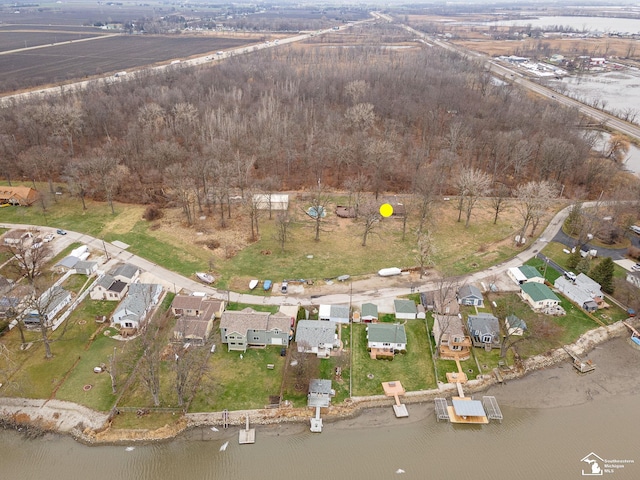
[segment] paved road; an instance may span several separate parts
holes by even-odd
[[[228,301],[249,304],[281,305],[354,304],[374,301],[379,304],[391,305],[394,298],[412,293],[412,287],[421,292],[435,290],[439,287],[435,281],[413,282],[412,286],[371,289],[360,291],[357,281],[350,284],[354,290],[347,293],[320,295],[282,295],[260,296],[219,290],[173,272],[117,246],[78,232],[68,231],[67,235],[59,236],[52,242],[52,246],[58,253],[75,241],[85,244],[93,251],[103,251],[109,258],[106,268],[116,262],[130,262],[161,281],[166,288],[178,292],[182,290],[205,292],[212,297]],[[509,268],[519,266],[535,256],[552,240],[556,237],[569,213],[570,206],[558,212],[537,240],[527,248],[511,259],[484,271],[474,273],[460,279],[461,282],[472,283],[492,283],[496,276],[501,275]],[[0,227],[31,229],[33,225],[5,224]],[[47,227],[37,227],[43,232],[51,231],[55,233],[55,229]],[[596,202],[585,202],[584,207],[594,206]]]

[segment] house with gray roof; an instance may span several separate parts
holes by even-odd
[[[480,290],[476,286],[472,285],[463,285],[458,291],[456,295],[457,300],[460,305],[475,306],[483,306],[483,296]]]
[[[37,307],[27,313],[23,321],[27,325],[39,325],[44,320],[45,325],[49,325],[58,313],[62,311],[65,307],[71,303],[71,293],[65,290],[60,285],[55,285],[43,293],[37,301]]]
[[[130,335],[135,333],[144,324],[150,312],[159,302],[162,291],[162,286],[158,284],[148,284],[137,283],[129,285],[128,293],[112,314],[112,322],[114,326],[118,327],[123,335]]]
[[[332,350],[339,347],[340,343],[337,332],[337,326],[335,322],[331,322],[311,320],[300,320],[297,324],[295,340],[297,345],[298,352],[309,353],[315,354],[319,357],[324,358],[328,358]]]
[[[377,322],[379,317],[378,310],[378,305],[371,303],[363,303],[361,307],[361,320],[366,323]]]
[[[500,328],[498,318],[489,313],[482,312],[475,315],[469,315],[467,321],[467,328],[474,347],[481,347],[486,350],[490,350],[493,348],[500,348],[501,343],[500,338]]]
[[[416,319],[417,315],[417,308],[415,303],[413,300],[403,299],[394,299],[394,307],[395,317],[398,319]]]
[[[396,324],[384,323],[377,323],[367,326],[367,346],[370,351],[377,350],[387,352],[393,355],[394,353],[406,351],[407,345],[407,338],[404,324],[394,323]]]
[[[600,284],[583,273],[577,274],[574,284],[580,287],[584,291],[588,293],[597,303],[605,297],[601,289],[601,285]]]
[[[222,343],[227,345],[229,351],[238,351],[245,352],[249,346],[262,347],[273,345],[288,347],[291,327],[291,318],[283,313],[258,312],[246,307],[243,311],[223,311],[220,322],[220,330]]]
[[[74,265],[74,269],[77,275],[78,274],[91,275],[98,270],[98,263],[94,261],[80,260]]]
[[[582,288],[582,286],[563,277],[558,277],[554,283],[554,287],[568,298],[579,306],[584,310],[588,312],[593,312],[597,310],[598,306],[596,302],[589,292]]]
[[[326,321],[332,321],[338,323],[348,324],[350,320],[350,310],[349,305],[320,305],[318,315],[319,320]]]
[[[471,355],[471,339],[466,335],[462,321],[459,315],[444,315],[436,314],[434,317],[433,336],[438,348],[438,354],[441,359],[449,359],[453,360],[457,359],[462,361],[468,359]]]
[[[97,300],[121,301],[127,293],[129,286],[127,283],[117,280],[110,275],[106,274],[98,279],[90,293],[90,299]]]
[[[78,262],[81,261],[80,258],[72,255],[68,255],[54,265],[55,270],[61,273],[64,273],[73,269]]]
[[[138,278],[141,272],[141,270],[136,266],[127,262],[116,267],[109,272],[111,276],[112,276],[116,279],[130,284],[135,282]]]

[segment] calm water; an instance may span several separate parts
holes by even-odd
[[[502,26],[524,26],[531,25],[532,27],[567,26],[580,31],[585,31],[609,33],[617,32],[626,33],[624,32],[635,33],[640,32],[640,19],[575,16],[544,16],[544,17],[516,20],[509,20],[490,22],[485,23],[487,24]]]
[[[589,465],[580,461],[592,452],[604,459],[632,460],[636,462],[605,476],[617,479],[640,479],[640,450],[635,433],[640,430],[637,396],[600,398],[581,406],[530,410],[503,407],[505,421],[480,427],[462,427],[436,421],[430,408],[408,405],[408,411],[428,412],[416,419],[394,419],[391,408],[367,412],[364,418],[374,425],[370,428],[355,427],[350,420],[326,425],[322,434],[312,434],[302,424],[292,433],[279,435],[278,427],[258,427],[255,445],[237,445],[237,428],[215,433],[208,429],[189,432],[188,437],[150,446],[138,446],[131,452],[123,447],[85,447],[66,437],[50,436],[37,440],[26,440],[13,432],[0,432],[0,478],[46,479],[145,480],[207,479],[244,480],[262,478],[283,480],[294,479],[425,479],[430,478],[464,480],[500,479],[583,479],[582,470],[589,472]],[[229,447],[221,453],[220,446],[228,439]]]

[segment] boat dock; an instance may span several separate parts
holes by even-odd
[[[246,426],[244,430],[240,430],[239,435],[239,444],[251,444],[255,443],[255,429],[249,427],[249,417],[247,414],[246,419]]]
[[[406,392],[399,381],[394,381],[392,382],[383,382],[382,384],[385,395],[390,397],[394,397],[395,401],[393,407],[395,415],[398,418],[408,417],[409,415],[407,409],[405,405],[401,403],[399,397],[405,394]]]
[[[583,374],[588,373],[596,369],[596,365],[590,360],[585,360],[587,361],[582,360],[579,356],[575,354],[567,348],[563,346],[563,348],[568,355],[573,359],[573,364],[574,368],[579,372],[577,373]]]
[[[501,423],[503,419],[502,413],[496,399],[494,396],[482,396],[482,403],[486,413],[488,419],[493,420],[497,420]]]

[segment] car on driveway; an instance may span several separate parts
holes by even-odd
[[[575,273],[569,271],[565,271],[564,274],[565,278],[573,282],[575,281],[577,277]]]
[[[282,294],[286,294],[288,291],[288,280],[287,282],[286,280],[282,282],[281,287],[281,292]]]
[[[65,235],[68,233],[65,230],[61,229],[57,229],[56,233],[60,235]]]
[[[54,239],[54,235],[50,233],[43,237],[43,242],[47,243],[52,241]]]
[[[631,267],[631,270],[634,271],[640,271],[640,263],[636,263],[635,265]]]

